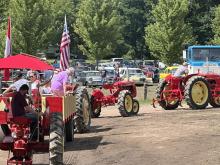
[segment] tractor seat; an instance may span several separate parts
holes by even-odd
[[[32,120],[22,116],[18,116],[20,117],[14,117],[10,119],[10,122],[14,124],[16,124],[23,125],[21,124],[25,125],[29,125],[32,121]]]

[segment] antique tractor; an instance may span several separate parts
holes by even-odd
[[[139,112],[139,102],[135,99],[136,95],[136,87],[133,81],[119,81],[117,82],[112,83],[114,84],[104,84],[102,88],[103,88],[109,91],[110,93],[109,95],[105,95],[102,91],[101,89],[95,89],[92,91],[91,98],[91,111],[92,117],[96,118],[100,116],[101,110],[102,107],[115,105],[117,103],[118,105],[119,113],[124,117],[135,115]]]
[[[59,97],[51,95],[40,95],[39,90],[33,90],[30,94],[32,102],[35,109],[39,112],[39,111],[44,112],[43,116],[38,115],[38,119],[37,126],[34,131],[37,131],[37,139],[33,139],[30,129],[31,120],[24,117],[13,117],[11,110],[11,100],[13,96],[13,92],[6,95],[0,96],[0,118],[1,130],[4,134],[0,135],[0,149],[2,150],[9,151],[9,156],[7,160],[7,165],[15,164],[18,165],[31,165],[32,161],[33,153],[41,152],[49,152],[49,161],[51,165],[59,165],[63,164],[63,160],[64,146],[65,141],[73,141],[74,131],[83,132],[89,129],[91,121],[89,96],[87,90],[82,87],[77,87],[73,93],[66,96]],[[52,69],[50,66],[41,68],[38,64],[38,70]],[[32,65],[25,66],[25,63],[23,66],[24,68],[33,70]],[[13,68],[17,68],[16,66],[10,67]]]
[[[189,107],[193,109],[203,109],[207,107],[209,103],[214,107],[220,107],[220,76],[216,74],[204,74],[196,73],[198,74],[193,74],[182,77],[174,77],[171,75],[165,78],[158,86],[156,92],[156,99],[153,100],[153,106],[155,107],[154,102],[158,102],[160,106],[166,110],[170,110],[175,109],[180,105],[183,100],[185,100]]]
[[[187,48],[188,49],[183,51],[183,58],[187,61],[189,65],[188,67],[189,75],[182,77],[174,77],[171,75],[166,77],[158,86],[156,93],[156,98],[153,103],[157,101],[160,105],[162,107],[167,110],[176,109],[181,103],[184,98],[186,102],[190,108],[195,109],[202,109],[206,108],[209,104],[214,107],[220,107],[220,67],[219,69],[220,63],[219,57],[220,51],[220,46],[206,45],[194,45]]]

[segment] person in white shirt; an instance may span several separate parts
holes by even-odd
[[[180,65],[174,74],[174,77],[180,77],[185,74],[188,74],[189,72],[188,68],[188,64],[189,63],[185,62],[181,65]]]
[[[19,70],[18,72],[17,70],[16,75],[14,79],[16,81],[8,87],[3,93],[4,94],[15,91],[19,91],[20,87],[25,84],[29,85],[28,84],[28,80],[27,80],[23,78],[22,79],[22,74]]]

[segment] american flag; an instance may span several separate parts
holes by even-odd
[[[62,38],[60,48],[60,69],[63,70],[67,70],[65,69],[69,68],[70,54],[70,39],[69,32],[67,28],[66,15],[65,17],[64,30],[62,36]]]
[[[11,36],[11,20],[9,15],[8,19],[8,23],[6,35],[6,44],[4,53],[4,57],[6,58],[12,55],[12,51]],[[5,69],[4,72],[4,79],[2,79],[6,81],[9,80],[10,76],[10,74],[9,69]]]

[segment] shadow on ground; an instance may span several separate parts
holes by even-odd
[[[101,143],[101,140],[104,138],[101,136],[96,136],[92,137],[84,137],[76,138],[75,137],[74,142],[70,142],[66,143],[65,148],[65,152],[68,151],[72,151],[89,150],[93,150],[98,149],[96,148],[100,145],[108,145],[113,143],[109,142],[105,142]]]
[[[113,129],[109,127],[105,128],[102,128],[102,126],[92,126],[89,131],[88,133],[95,133],[104,132],[112,130]]]

